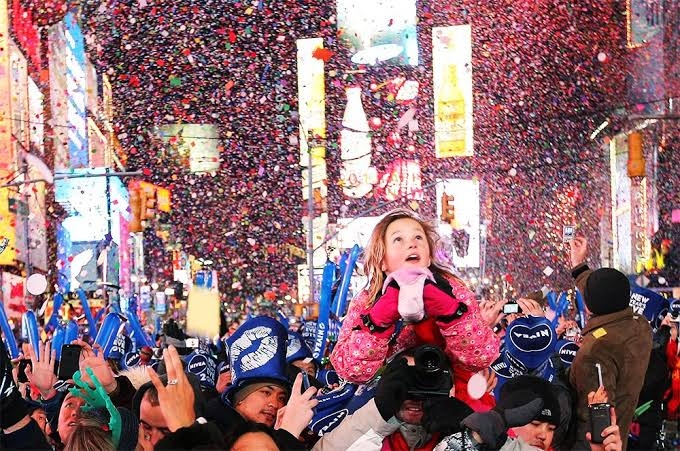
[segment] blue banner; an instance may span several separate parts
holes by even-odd
[[[312,350],[312,354],[314,359],[320,362],[324,355],[326,347],[329,327],[332,287],[336,267],[334,263],[327,261],[324,267],[321,287],[319,307],[319,315],[316,330],[316,334],[314,346]]]
[[[651,290],[632,284],[631,285],[630,305],[634,313],[645,316],[655,330],[659,327],[661,322],[669,311],[669,300],[661,295]]]
[[[347,303],[347,298],[350,281],[355,266],[361,252],[361,248],[356,243],[351,250],[338,290],[336,294],[337,300],[336,309],[335,307],[334,313],[337,319],[345,315]]]

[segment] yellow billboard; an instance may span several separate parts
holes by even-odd
[[[323,38],[297,39],[298,94],[300,133],[300,166],[309,166],[309,152],[311,146],[312,160],[312,165],[316,165],[323,161],[325,157],[326,124],[325,113],[325,96],[324,61],[314,56],[319,49],[323,49]]]
[[[458,25],[460,26],[436,27],[432,28],[433,50],[433,78],[434,102],[435,147],[436,157],[441,158],[469,156],[473,155],[472,77],[471,54],[471,29],[469,25]]]
[[[10,45],[8,25],[8,13],[7,0],[0,0],[0,186],[13,181],[17,167],[16,160],[16,152],[12,140],[12,113],[10,58]],[[0,254],[0,265],[14,265],[16,257],[16,235],[15,231],[16,221],[16,214],[10,211],[9,198],[15,187],[0,187],[0,240],[5,244],[4,250]]]

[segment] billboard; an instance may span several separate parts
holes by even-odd
[[[189,160],[190,171],[194,173],[211,172],[219,170],[220,164],[220,142],[218,128],[212,124],[174,124],[172,125],[164,125],[156,128],[156,135],[166,144],[177,153],[180,158]]]
[[[6,272],[0,272],[1,286],[0,298],[4,305],[6,315],[10,318],[17,319],[21,317],[26,308],[24,301],[24,280],[22,277]]]
[[[29,76],[28,81],[28,92],[29,128],[29,134],[30,148],[31,152],[43,156],[45,152],[44,139],[44,96],[37,84]]]
[[[298,95],[300,130],[300,165],[305,167],[309,166],[309,145],[312,144],[312,166],[323,163],[325,156],[326,122],[325,115],[325,99],[324,60],[313,57],[319,49],[323,49],[323,39],[319,38],[297,39]]]
[[[66,75],[67,45],[62,22],[48,28],[48,47],[51,58],[49,58],[50,104],[52,121],[55,125],[53,142],[54,150],[54,167],[55,171],[69,168],[68,125],[69,116],[67,108],[62,107],[67,104],[67,79]]]
[[[444,194],[454,197],[454,209],[455,219],[450,223],[440,223],[439,231],[444,256],[448,257],[452,265],[458,268],[474,268],[479,267],[480,261],[480,192],[479,181],[474,179],[447,179],[437,185],[437,200],[441,199]],[[442,217],[441,202],[437,201],[438,217]]]
[[[109,232],[107,204],[107,182],[105,176],[97,177],[79,177],[55,180],[55,200],[67,210],[69,216],[63,221],[63,225],[70,235],[73,242],[90,241],[98,241],[104,238]],[[93,169],[78,169],[68,173],[74,175],[97,174],[104,174],[106,170],[101,168]]]
[[[416,66],[419,62],[417,34],[417,13],[415,0],[380,0],[376,1],[354,0],[337,0],[337,25],[340,42],[348,48],[351,55],[350,59],[354,64],[369,65],[387,64],[394,65],[407,65]]]
[[[655,36],[662,32],[664,26],[662,0],[626,0],[627,32],[627,41],[629,47],[637,47],[649,41]]]
[[[471,29],[470,25],[461,25],[445,27],[432,27],[432,44],[434,107],[435,147],[436,157],[441,158],[468,156],[472,156],[473,152],[472,77],[472,56]]]
[[[10,64],[10,45],[8,25],[7,4],[6,0],[0,0],[0,180],[8,180],[13,178],[13,173],[16,169],[16,153],[12,143],[11,116]],[[9,208],[9,198],[11,191],[7,189],[0,189],[0,238],[9,240],[8,245],[0,255],[0,265],[13,265],[16,256],[15,215]]]
[[[28,89],[28,71],[27,61],[17,46],[12,42],[10,46],[10,87],[12,95],[11,98],[12,133],[17,154],[23,149],[29,149],[29,128],[28,124],[29,114]]]
[[[66,46],[65,50],[66,56],[66,78],[68,133],[68,144],[69,164],[70,168],[81,168],[88,167],[88,153],[86,112],[87,84],[85,71],[86,59],[83,35],[76,14],[68,12],[63,21],[63,30]]]
[[[21,47],[28,58],[34,72],[37,73],[42,69],[41,41],[39,27],[33,13],[32,8],[25,6],[26,2],[19,0],[12,0],[11,24],[13,33],[17,40],[17,44]]]
[[[113,243],[117,247],[115,260],[109,260],[111,267],[115,264],[117,271],[116,277],[121,288],[125,292],[130,293],[132,289],[130,281],[131,269],[131,262],[128,225],[130,220],[129,199],[129,194],[123,182],[117,177],[109,177],[110,208],[111,218],[111,235]],[[109,277],[108,281],[113,281]]]
[[[612,218],[613,266],[626,274],[630,274],[634,272],[632,232],[631,187],[631,182],[627,172],[628,149],[626,135],[617,135],[610,143],[611,198],[612,202],[611,210]]]

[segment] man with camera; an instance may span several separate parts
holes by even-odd
[[[338,427],[323,436],[313,449],[319,451],[355,449],[370,450],[432,450],[443,437],[459,430],[462,419],[473,412],[465,403],[449,396],[452,385],[452,375],[450,365],[444,353],[437,347],[424,345],[405,352],[395,357],[386,367],[379,380],[374,398],[361,408],[343,420]]]

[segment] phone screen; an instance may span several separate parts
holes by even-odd
[[[59,380],[65,380],[72,379],[74,373],[79,370],[79,366],[81,347],[77,345],[66,344],[62,346],[61,357],[57,376]]]
[[[519,313],[520,309],[519,304],[515,303],[506,303],[503,307],[503,313],[506,314]]]
[[[31,363],[31,359],[23,359],[19,361],[18,374],[18,382],[22,383],[26,383],[29,382],[25,372],[27,366]]]
[[[568,225],[563,227],[563,243],[567,243],[574,240],[575,235],[575,226],[571,225]]]

